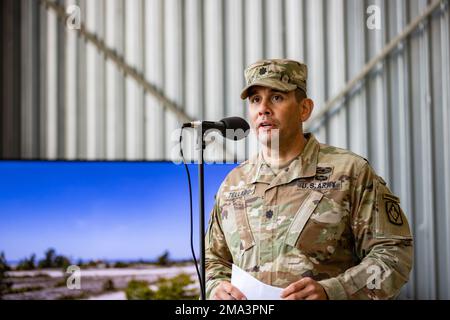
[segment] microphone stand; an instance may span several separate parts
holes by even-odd
[[[196,128],[197,136],[198,162],[198,173],[199,195],[199,232],[200,240],[199,238],[200,246],[200,286],[201,300],[206,300],[205,252],[205,219],[204,196],[204,152],[206,145],[204,138],[205,132],[209,129],[218,129],[222,131],[226,129],[230,129],[235,128],[235,130],[240,128],[244,130],[244,136],[237,138],[234,135],[234,140],[238,140],[245,137],[248,133],[249,128],[250,128],[248,124],[244,119],[236,117],[224,118],[221,122],[201,121],[192,122],[183,124],[184,127]]]
[[[204,133],[203,126],[200,125],[197,130],[197,146],[199,151],[198,156],[198,174],[199,196],[199,227],[200,257],[200,276],[201,280],[200,286],[201,300],[206,300],[206,289],[205,262],[205,220],[204,197],[204,151],[206,147],[206,144],[204,140]]]

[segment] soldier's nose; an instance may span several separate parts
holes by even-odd
[[[271,110],[270,109],[265,103],[262,103],[260,106],[259,111],[259,115],[269,115],[271,114]]]

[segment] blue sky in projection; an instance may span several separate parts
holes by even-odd
[[[147,260],[155,258],[168,249],[171,257],[177,259],[190,258],[189,233],[189,210],[188,185],[184,166],[165,162],[0,162],[0,251],[4,251],[8,260],[17,261],[34,253],[41,259],[45,250],[51,247],[56,249],[57,253],[65,255],[73,259],[123,259],[130,260],[143,259]],[[210,211],[214,203],[214,196],[224,177],[237,165],[205,165],[205,208],[208,221]],[[189,165],[193,187],[194,221],[194,236],[196,249],[198,237],[198,202],[197,165]]]

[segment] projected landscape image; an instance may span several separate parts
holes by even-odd
[[[196,272],[190,249],[188,184],[184,167],[170,163],[158,162],[149,163],[87,162],[0,162],[0,294],[2,299],[100,299],[104,300],[133,299],[197,299],[199,294]],[[207,219],[214,202],[214,196],[222,180],[235,165],[207,165],[205,171],[205,204]],[[190,165],[194,199],[194,248],[198,247],[196,166]]]

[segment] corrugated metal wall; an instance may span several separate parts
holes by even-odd
[[[185,0],[60,0],[55,2],[64,7],[75,3],[81,10],[81,19],[88,31],[94,33],[129,64],[141,72],[145,78],[191,118],[214,120],[228,115],[246,116],[245,104],[239,99],[244,67],[257,59],[269,57],[284,57],[306,61],[310,68],[309,95],[315,100],[317,112],[335,95],[413,19],[421,14],[432,1],[420,0]],[[2,42],[7,45],[2,57],[1,155],[3,159],[160,160],[172,158],[180,120],[157,99],[105,57],[95,46],[59,21],[54,10],[43,5],[37,0],[5,0],[2,5]],[[401,198],[414,232],[416,244],[414,273],[403,294],[405,298],[450,299],[450,65],[450,31],[448,1],[442,1],[442,5],[385,59],[320,123],[313,126],[313,130],[321,141],[347,148],[366,157]],[[369,5],[377,5],[381,13],[381,30],[371,30],[366,27]],[[250,137],[251,144],[239,143],[238,150],[255,150],[255,138]]]

